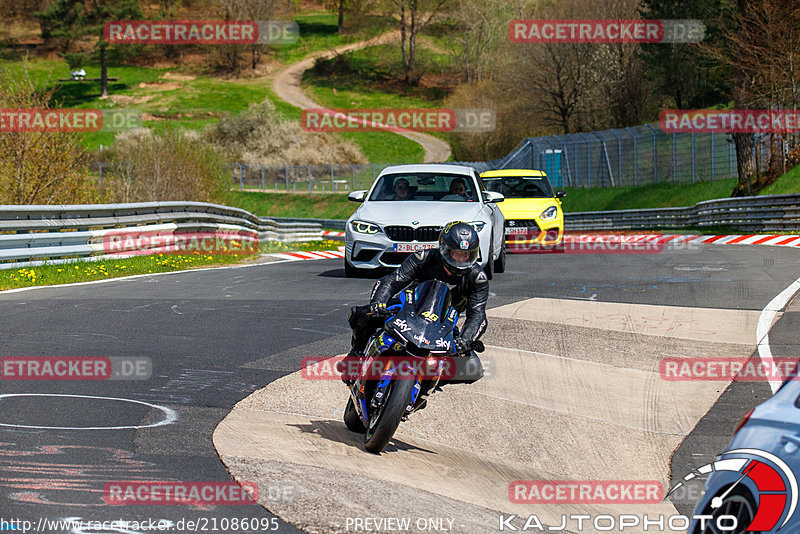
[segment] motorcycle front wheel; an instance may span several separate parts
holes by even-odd
[[[352,397],[350,397],[345,410],[343,419],[346,426],[350,431],[364,434],[366,430],[353,402]]]
[[[408,379],[395,379],[389,386],[386,399],[382,406],[371,414],[369,427],[365,434],[365,447],[367,451],[377,454],[381,452],[390,441],[399,425],[407,407],[410,402],[411,396],[415,381]]]

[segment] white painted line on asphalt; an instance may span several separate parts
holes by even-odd
[[[89,285],[132,280],[145,277],[151,277],[165,275],[172,275],[206,271],[224,269],[234,269],[284,263],[290,261],[299,261],[295,258],[289,258],[282,261],[244,264],[238,264],[214,267],[196,268],[156,273],[146,273],[134,275],[122,276],[82,282],[76,282],[60,284],[37,286],[33,286],[3,290],[0,290],[0,296],[7,294],[39,289],[74,287]],[[281,254],[265,254],[261,256],[272,256],[283,257]]]
[[[757,338],[758,352],[760,357],[763,362],[771,367],[774,365],[774,360],[769,342],[769,331],[777,314],[782,311],[789,301],[800,289],[800,279],[796,279],[793,283],[772,299],[762,311],[758,321],[757,330]],[[770,379],[769,384],[774,394],[782,384],[782,380]]]
[[[13,393],[9,394],[0,394],[0,399],[11,397],[63,397],[117,401],[138,404],[159,410],[164,414],[163,418],[155,423],[144,425],[132,425],[96,427],[43,426],[14,424],[6,423],[0,423],[2,427],[18,428],[39,429],[68,430],[101,430],[142,429],[163,426],[174,423],[178,419],[178,415],[175,410],[162,406],[132,399],[99,396],[66,394],[34,393]]]

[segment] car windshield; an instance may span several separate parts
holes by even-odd
[[[420,201],[431,201],[460,202],[475,201],[477,197],[473,182],[468,175],[435,173],[399,173],[397,174],[388,174],[380,177],[370,196],[369,201],[403,201],[407,200]]]
[[[553,198],[554,194],[550,185],[546,177],[518,176],[500,177],[482,178],[482,180],[488,190],[497,192],[502,194],[507,198]]]

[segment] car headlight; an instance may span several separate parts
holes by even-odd
[[[480,232],[484,227],[486,223],[481,221],[473,221],[469,223],[476,231],[476,232]]]
[[[540,215],[540,219],[547,221],[547,220],[551,220],[556,218],[558,214],[558,210],[556,206],[552,206],[543,211]]]
[[[354,231],[358,233],[369,234],[377,234],[380,230],[379,226],[363,221],[355,220],[351,222],[351,227]]]

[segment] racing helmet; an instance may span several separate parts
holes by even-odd
[[[448,269],[455,274],[464,274],[476,263],[479,253],[479,237],[475,229],[470,225],[461,221],[454,221],[447,224],[442,230],[439,239],[439,250],[443,261]]]

